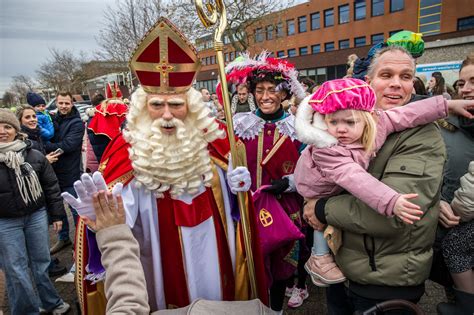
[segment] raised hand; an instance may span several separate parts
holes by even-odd
[[[70,194],[66,192],[62,193],[62,196],[67,203],[76,210],[81,217],[88,217],[95,220],[95,215],[93,201],[93,194],[101,190],[106,192],[107,186],[105,180],[100,172],[96,172],[91,176],[85,173],[81,175],[81,180],[74,182],[74,188],[78,197],[76,198]],[[121,194],[123,186],[120,182],[113,187],[112,192],[114,195]]]
[[[103,191],[102,190],[98,192],[93,194],[93,203],[95,218],[93,219],[89,217],[83,217],[84,223],[91,229],[96,232],[100,231],[102,229],[116,225],[125,224],[125,212],[121,195]]]
[[[393,210],[394,214],[407,224],[412,224],[416,221],[420,220],[420,218],[423,214],[423,211],[421,211],[419,206],[415,204],[408,201],[408,199],[412,199],[418,197],[418,194],[404,194],[399,197],[396,202]]]

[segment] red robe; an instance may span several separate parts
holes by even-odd
[[[158,211],[160,238],[167,241],[160,243],[161,259],[163,274],[164,291],[167,307],[181,307],[190,304],[189,296],[185,288],[187,287],[185,267],[183,263],[183,253],[179,250],[181,243],[179,226],[194,226],[202,222],[211,216],[215,218],[213,221],[216,234],[221,280],[222,299],[227,300],[241,300],[249,298],[249,289],[242,235],[239,225],[236,249],[229,249],[225,229],[225,214],[222,210],[222,189],[213,183],[212,188],[207,188],[205,192],[194,198],[190,205],[170,198],[167,192],[165,197],[157,200],[160,211]],[[113,140],[104,153],[100,169],[103,173],[105,179],[110,187],[121,181],[126,186],[133,178],[133,171],[128,155],[129,144],[124,141],[123,137],[119,136]],[[78,288],[79,299],[83,307],[83,313],[103,313],[105,309],[96,309],[96,305],[105,306],[104,296],[99,288],[84,279],[88,252],[85,240],[85,232],[77,232],[77,252],[76,259],[80,259],[76,284]],[[264,275],[264,267],[255,227],[253,216],[251,216],[252,243],[257,280],[258,296],[264,303],[268,303],[267,290]],[[226,168],[227,158],[229,149],[227,140],[217,140],[208,147],[214,164]],[[236,250],[236,270],[232,270],[232,264],[230,258],[230,250]],[[149,293],[152,289],[153,283],[147,283]],[[79,224],[78,229],[83,228],[83,224]],[[214,178],[219,181],[218,175]]]

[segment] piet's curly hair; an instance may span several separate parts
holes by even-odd
[[[286,98],[282,100],[290,99],[292,95],[291,89],[288,83],[288,78],[283,77],[282,72],[270,71],[263,69],[256,69],[249,74],[250,88],[251,93],[254,93],[257,84],[263,82],[268,82],[275,84],[277,91],[286,91]]]

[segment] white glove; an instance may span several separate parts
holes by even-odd
[[[89,174],[85,173],[81,175],[81,180],[76,181],[74,184],[74,188],[78,197],[77,198],[66,192],[62,193],[62,196],[67,203],[77,211],[80,216],[89,218],[95,222],[96,217],[93,202],[93,194],[102,190],[107,192],[107,185],[101,173],[96,171],[91,178]],[[123,184],[119,183],[113,187],[112,192],[114,196],[122,193]]]
[[[282,177],[284,178],[288,178],[289,182],[289,186],[288,187],[285,191],[286,193],[291,192],[296,192],[296,185],[294,179],[294,174],[289,174],[291,175],[286,175]]]
[[[229,161],[227,175],[227,182],[232,193],[237,195],[237,192],[246,192],[250,189],[251,183],[251,179],[250,174],[247,168],[242,166],[233,169],[231,156],[229,154]]]

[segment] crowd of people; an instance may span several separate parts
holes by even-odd
[[[309,296],[308,283],[325,289],[329,314],[359,313],[388,300],[405,300],[416,305],[425,292],[425,282],[428,278],[445,286],[448,302],[437,305],[439,314],[471,314],[474,310],[473,235],[474,183],[474,54],[462,62],[458,79],[450,89],[439,71],[426,83],[415,75],[416,54],[397,44],[375,47],[363,61],[351,55],[347,77],[316,84],[308,78],[301,78],[292,64],[264,53],[253,58],[246,53],[225,67],[230,91],[223,91],[219,82],[212,94],[205,88],[192,88],[200,63],[196,50],[181,32],[165,18],[160,18],[134,51],[129,65],[140,84],[126,105],[117,84],[108,84],[105,96],[95,94],[89,120],[84,124],[69,92],[60,90],[56,97],[58,111],[54,115],[45,111],[45,99],[33,92],[27,93],[28,104],[15,111],[0,109],[0,268],[5,274],[10,314],[67,313],[71,306],[62,300],[48,276],[63,274],[58,281],[75,282],[78,301],[83,314],[180,314],[193,311],[205,313],[282,313],[286,297],[290,308],[299,308]],[[67,271],[53,255],[74,244],[74,265]],[[222,100],[229,95],[233,129],[228,131]],[[76,237],[72,241],[66,210],[71,212]],[[59,234],[50,249],[48,224]],[[165,70],[166,60],[187,70]],[[236,135],[235,151],[230,148],[229,133]]]

